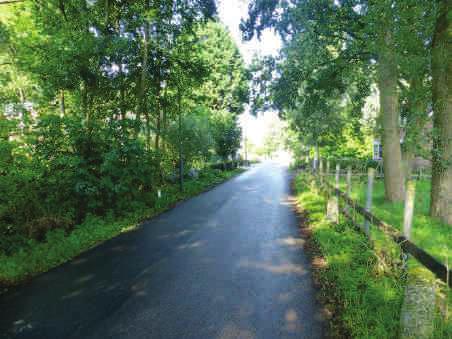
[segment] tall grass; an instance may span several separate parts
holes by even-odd
[[[435,257],[441,262],[449,266],[452,261],[452,226],[446,224],[435,218],[429,217],[430,195],[430,182],[426,180],[416,181],[416,197],[411,239],[414,243]],[[452,320],[449,315],[452,307],[452,297],[449,288],[443,283],[436,280],[432,273],[426,269],[414,259],[408,259],[408,271],[422,276],[438,286],[437,293],[442,310],[435,316],[435,332],[433,338],[452,338]],[[372,207],[372,213],[398,230],[402,230],[404,209],[404,203],[392,203],[385,200],[384,180],[376,180],[373,188]],[[394,242],[373,226],[371,232],[373,247],[380,258],[381,265],[385,266],[389,260],[393,267],[402,264],[398,257],[400,252]],[[367,176],[354,176],[352,182],[352,198],[357,201],[363,206],[365,205],[367,186]],[[345,192],[346,188],[345,176],[341,176],[340,189]],[[335,181],[334,176],[330,176],[326,179],[331,185]],[[358,216],[357,223],[362,224],[364,220]],[[381,267],[386,271],[392,267]]]
[[[345,222],[334,225],[325,220],[325,200],[322,196],[309,182],[307,178],[301,175],[296,178],[295,185],[299,207],[309,214],[309,226],[312,231],[312,236],[319,249],[327,265],[319,271],[323,297],[328,303],[333,305],[334,311],[332,337],[370,338],[397,338],[399,334],[399,327],[400,311],[403,298],[403,284],[400,271],[394,270],[381,270],[379,260],[364,234]]]
[[[430,196],[430,182],[426,180],[416,181],[416,193],[414,215],[412,229],[412,241],[418,246],[422,248],[443,263],[452,263],[452,225],[448,225],[438,219],[429,216]],[[376,180],[373,188],[372,213],[379,218],[400,231],[403,225],[404,203],[392,203],[386,200],[383,180]],[[367,177],[354,177],[352,183],[352,198],[356,200],[363,206],[365,205],[367,185]],[[345,178],[341,177],[340,189],[345,192]],[[329,182],[333,184],[334,178],[329,176]]]

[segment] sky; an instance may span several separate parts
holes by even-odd
[[[256,53],[258,56],[271,55],[276,56],[281,46],[281,42],[278,36],[273,31],[267,30],[263,32],[260,41],[255,37],[252,41],[246,42],[242,41],[242,35],[239,26],[242,18],[247,18],[249,0],[219,0],[218,8],[220,20],[226,25],[239,48],[242,55],[246,63],[249,64]],[[272,126],[279,123],[279,119],[277,113],[273,112],[267,112],[264,114],[260,114],[256,117],[252,116],[248,111],[240,116],[239,120],[243,130],[244,136],[255,145],[259,145],[263,143],[266,134],[270,131]]]
[[[228,28],[231,34],[238,46],[246,63],[249,64],[254,54],[263,55],[276,55],[281,46],[281,42],[278,36],[274,32],[267,30],[264,32],[260,40],[255,38],[249,42],[243,42],[241,33],[239,26],[242,18],[246,19],[247,16],[249,0],[219,0],[218,8],[220,19]]]

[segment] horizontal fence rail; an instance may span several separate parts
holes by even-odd
[[[333,192],[348,205],[351,207],[369,222],[380,229],[384,233],[393,239],[401,248],[405,253],[409,253],[411,255],[420,263],[437,277],[444,282],[450,287],[452,287],[452,273],[447,266],[442,264],[438,260],[422,249],[417,246],[404,236],[392,226],[381,220],[369,212],[356,201],[347,196],[346,194],[325,181],[324,184],[327,188],[329,192]],[[340,209],[340,212],[349,219],[353,219],[346,209]]]
[[[427,179],[431,179],[432,176],[429,174],[422,174],[424,175],[416,174],[412,174],[410,179],[418,180]],[[353,172],[353,177],[367,177],[368,175],[367,173],[359,172]],[[324,178],[325,177],[333,177],[336,175],[335,172],[331,172],[333,173],[323,173]],[[384,174],[380,173],[376,173],[376,178],[380,179],[384,179]],[[346,175],[347,171],[345,170],[341,170],[340,175]]]

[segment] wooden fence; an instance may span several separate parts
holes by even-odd
[[[370,237],[370,224],[375,226],[399,245],[403,253],[409,254],[448,286],[452,288],[452,273],[447,265],[442,264],[438,260],[421,248],[410,241],[411,227],[413,213],[414,189],[407,189],[407,195],[405,205],[404,226],[404,230],[403,234],[394,227],[386,223],[378,218],[370,212],[372,200],[372,186],[375,173],[371,168],[368,174],[368,183],[366,207],[361,206],[358,202],[350,198],[351,186],[351,169],[347,173],[347,193],[342,192],[339,188],[339,181],[341,173],[338,165],[335,172],[336,185],[334,186],[324,179],[324,174],[321,167],[320,170],[321,174],[317,173],[315,177],[320,184],[321,188],[325,190],[334,200],[328,202],[328,210],[329,218],[338,221],[339,212],[346,217],[349,221],[355,222],[354,218],[351,214],[351,209],[364,218],[364,232]],[[340,201],[345,202],[345,207],[340,209]]]

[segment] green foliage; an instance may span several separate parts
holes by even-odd
[[[46,233],[45,241],[41,242],[30,240],[26,241],[28,245],[8,256],[0,252],[0,283],[10,285],[19,283],[30,277],[70,260],[81,253],[103,242],[124,232],[132,231],[137,228],[142,221],[158,214],[172,207],[175,203],[200,193],[224,181],[241,172],[240,169],[232,171],[222,171],[206,169],[202,171],[199,180],[192,180],[187,182],[184,192],[179,192],[177,185],[168,185],[162,188],[162,198],[156,201],[152,207],[144,206],[136,206],[121,218],[114,218],[110,216],[102,217],[90,215],[68,235],[62,228],[52,229]],[[0,237],[0,242],[5,238]]]
[[[403,201],[404,177],[412,166],[412,159],[416,156],[433,159],[432,200],[431,213],[450,221],[448,193],[452,186],[450,161],[439,161],[451,152],[447,123],[451,108],[446,103],[449,84],[445,75],[449,73],[448,60],[451,7],[449,1],[409,0],[342,0],[328,1],[306,0],[278,1],[254,0],[250,2],[248,18],[242,22],[241,28],[245,39],[250,39],[269,28],[278,32],[284,43],[279,56],[270,63],[265,60],[256,68],[258,95],[252,97],[256,108],[274,107],[291,123],[291,127],[306,145],[323,148],[328,157],[364,157],[371,150],[369,139],[374,136],[382,140],[387,200]],[[365,106],[371,93],[380,100],[378,118]],[[368,145],[367,152],[359,144]]]
[[[63,2],[58,0],[39,2],[27,0],[1,5],[0,20],[0,254],[4,280],[9,273],[18,278],[47,269],[120,232],[131,214],[141,216],[152,215],[181,198],[189,196],[229,175],[215,171],[202,172],[199,181],[189,181],[181,194],[171,183],[181,156],[185,165],[185,175],[192,168],[205,169],[214,157],[227,157],[235,152],[240,142],[240,131],[235,124],[235,116],[243,111],[248,95],[247,72],[233,39],[222,25],[213,21],[216,9],[214,0],[187,0],[150,2],[86,1]],[[226,133],[220,155],[215,153],[214,134],[219,141],[222,132]],[[230,117],[221,123],[214,123],[219,111]],[[156,199],[158,188],[169,191],[160,199]],[[25,256],[34,257],[27,264]]]
[[[240,147],[240,143],[241,129],[238,125],[235,117],[231,114],[227,112],[219,112],[212,117],[214,143],[216,152],[223,160],[227,160],[230,157],[235,157],[237,152]]]
[[[194,167],[195,163],[200,162],[204,162],[209,159],[211,150],[213,145],[212,130],[209,120],[209,112],[201,108],[198,109],[198,110],[188,115],[183,117],[182,125],[180,130],[177,122],[173,122],[168,128],[166,132],[165,139],[168,143],[169,149],[168,147],[169,154],[168,155],[173,163],[177,163],[179,155],[179,148],[181,143],[184,162],[189,168]]]
[[[204,105],[214,111],[220,111],[225,110],[235,115],[243,113],[244,109],[244,105],[248,100],[249,89],[248,80],[249,74],[245,69],[243,61],[237,46],[231,38],[226,28],[221,24],[217,22],[210,22],[206,25],[200,26],[197,32],[197,36],[200,41],[197,47],[200,57],[210,70],[208,75],[199,89],[194,92],[194,100]]]

